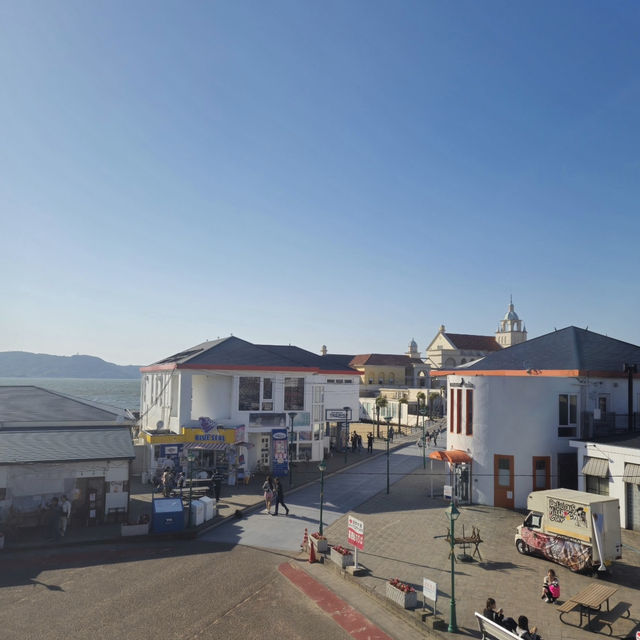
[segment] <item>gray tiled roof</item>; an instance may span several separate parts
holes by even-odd
[[[157,362],[152,365],[176,364],[179,368],[181,365],[198,366],[196,365],[222,367],[226,366],[251,368],[250,367],[277,369],[307,368],[321,371],[340,369],[346,371],[351,370],[341,357],[322,356],[295,346],[288,345],[258,345],[232,336],[227,338],[200,344]],[[359,373],[353,370],[354,374]]]
[[[27,422],[49,422],[53,424],[63,422],[91,422],[112,423],[116,422],[118,415],[116,411],[112,412],[96,407],[77,399],[34,386],[0,386],[0,424],[8,422],[14,423]]]
[[[640,347],[574,326],[570,326],[490,354],[470,366],[466,367],[466,371],[515,370],[573,370],[617,373],[623,377],[623,363],[634,363],[640,365]]]
[[[129,427],[114,427],[109,428],[67,429],[41,429],[26,431],[21,430],[11,431],[0,431],[0,464],[39,462],[50,462],[119,459],[130,459],[135,457]]]

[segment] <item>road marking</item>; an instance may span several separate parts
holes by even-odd
[[[315,602],[317,606],[330,615],[335,622],[356,640],[394,640],[352,607],[304,571],[295,567],[288,563],[282,563],[278,568],[281,574],[287,578],[306,595]]]

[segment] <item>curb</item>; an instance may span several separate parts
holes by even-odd
[[[76,546],[109,544],[136,543],[163,541],[178,539],[195,539],[226,523],[230,519],[236,516],[230,513],[196,529],[190,529],[175,533],[164,534],[152,533],[141,536],[132,536],[124,538],[122,536],[93,539],[60,541],[54,544],[47,542],[27,544],[14,547],[5,543],[4,549],[0,551],[0,555],[14,552],[31,551],[41,549],[51,550]],[[386,451],[380,451],[325,475],[325,478],[329,478],[345,471],[356,467],[382,455],[386,455]],[[255,503],[236,510],[244,515],[262,509],[263,505],[261,497]],[[287,495],[293,494],[314,484],[319,482],[318,478],[287,490]],[[390,447],[390,452],[412,444],[412,442],[404,442]]]

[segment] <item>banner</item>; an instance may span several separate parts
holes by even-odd
[[[358,549],[363,550],[364,548],[364,523],[350,515],[348,517],[348,534],[347,536],[348,542]]]
[[[282,477],[287,475],[289,471],[288,456],[288,433],[286,429],[272,429],[272,475],[275,477]]]

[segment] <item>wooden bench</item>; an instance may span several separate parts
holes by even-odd
[[[479,612],[474,612],[477,619],[479,628],[482,635],[482,640],[486,640],[488,638],[492,638],[496,640],[518,640],[520,637],[505,628],[483,616]]]
[[[608,613],[610,609],[610,599],[616,592],[618,588],[595,582],[589,585],[579,593],[569,598],[561,605],[557,609],[561,621],[566,624],[572,624],[563,619],[564,615],[578,608],[580,613],[580,620],[579,625],[571,625],[582,627],[583,620],[586,616],[587,623],[585,628],[590,626],[592,621],[592,614],[594,622],[603,612],[602,605],[606,602]],[[603,624],[608,624],[604,619]]]

